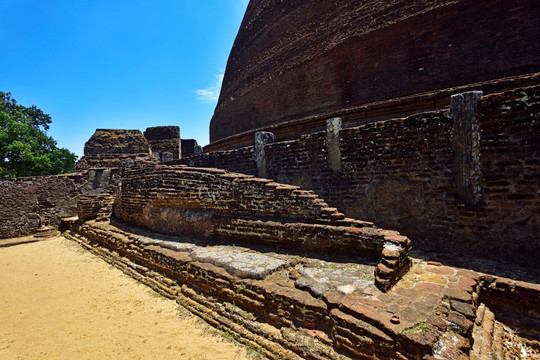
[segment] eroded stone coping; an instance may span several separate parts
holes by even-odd
[[[471,349],[473,328],[479,302],[478,296],[482,288],[505,288],[509,281],[497,281],[473,271],[449,267],[437,263],[414,259],[412,268],[390,292],[384,293],[376,288],[372,281],[373,265],[324,261],[319,259],[269,252],[262,252],[232,245],[203,246],[193,241],[155,234],[123,226],[119,227],[106,222],[86,221],[64,218],[65,236],[76,241],[132,276],[189,309],[217,328],[230,332],[240,340],[265,351],[271,359],[320,359],[371,358],[388,359],[429,358],[466,359]],[[529,291],[540,293],[540,286],[520,283],[516,287],[528,287]]]

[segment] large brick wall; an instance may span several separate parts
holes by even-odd
[[[266,148],[268,172],[269,176],[277,181],[299,185],[304,188],[313,189],[331,204],[339,208],[348,216],[370,220],[381,226],[400,229],[415,238],[415,247],[427,248],[435,245],[430,240],[420,238],[418,229],[425,221],[440,224],[440,208],[447,208],[447,202],[455,199],[450,195],[453,191],[452,168],[452,155],[448,145],[448,135],[451,128],[451,121],[443,111],[366,125],[361,127],[342,130],[340,136],[341,168],[340,172],[333,172],[328,165],[324,132],[306,136],[296,142],[271,144]]]
[[[262,130],[275,131],[281,140],[289,133],[296,134],[309,132],[315,124],[309,122],[310,116],[327,115],[340,116],[348,110],[378,101],[403,97],[540,71],[540,47],[537,39],[540,19],[540,7],[536,0],[505,1],[501,0],[442,0],[436,1],[414,0],[344,0],[337,2],[315,0],[302,2],[261,0],[251,0],[228,61],[219,101],[210,126],[210,147],[222,149],[238,144],[241,139],[235,139],[236,135]],[[385,105],[387,113],[404,113],[398,103]],[[426,104],[432,99],[422,99],[422,103]],[[233,142],[218,144],[228,139]]]
[[[112,193],[119,182],[119,169],[93,169],[64,175],[8,179],[0,181],[0,238],[5,238],[28,235],[34,233],[43,225],[59,226],[61,218],[77,215],[77,202],[81,196],[91,194]]]
[[[477,246],[492,249],[503,256],[509,251],[515,251],[518,258],[537,261],[540,254],[540,175],[540,86],[487,97],[483,100],[480,121],[481,136],[480,141],[480,152],[482,176],[481,181],[484,203],[477,207],[460,207],[460,218],[466,225],[466,230],[476,234]],[[483,233],[487,238],[481,238]]]
[[[531,263],[540,256],[540,205],[538,190],[540,179],[539,123],[540,113],[540,86],[482,96],[476,120],[476,132],[470,136],[476,139],[477,156],[466,161],[459,153],[463,135],[459,133],[458,125],[448,109],[378,122],[341,130],[339,136],[340,168],[337,172],[329,166],[326,133],[320,132],[302,136],[299,140],[269,144],[265,147],[267,176],[279,182],[298,185],[306,189],[312,189],[330,204],[351,217],[372,221],[379,226],[398,230],[413,239],[415,248],[499,258],[511,258]],[[256,162],[249,155],[253,150],[253,146],[236,150],[210,153],[183,160],[187,164],[201,166],[213,166],[249,174],[257,174]],[[463,195],[458,174],[466,167],[476,166],[477,194]]]

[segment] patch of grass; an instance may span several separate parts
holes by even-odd
[[[205,323],[204,325],[203,332],[213,337],[220,337],[225,341],[231,343],[236,343],[236,341],[234,336],[235,335],[230,332],[225,330],[221,330],[209,327],[206,326],[209,326]]]
[[[188,319],[192,317],[194,315],[190,312],[184,307],[180,305],[176,308],[179,319]]]
[[[245,345],[247,356],[253,359],[260,360],[268,359],[264,351],[260,348],[254,346],[250,344],[246,344],[248,345]]]
[[[429,332],[430,330],[430,326],[424,321],[422,321],[408,328],[403,330],[403,333],[412,333],[425,332]]]
[[[150,293],[152,297],[159,298],[167,300],[170,300],[167,297],[160,293],[154,290],[150,289],[149,293]]]
[[[220,331],[219,334],[224,340],[228,342],[233,343],[235,342],[235,338],[233,334],[231,332],[227,331]]]

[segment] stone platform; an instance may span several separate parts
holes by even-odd
[[[514,296],[534,310],[539,301],[540,285],[491,277],[479,272],[444,265],[439,262],[414,257],[411,270],[386,294],[375,287],[373,277],[375,261],[366,260],[359,263],[357,258],[349,262],[344,258],[323,258],[306,254],[289,254],[274,248],[264,247],[211,244],[204,238],[177,237],[152,233],[118,222],[81,221],[76,218],[64,219],[65,236],[76,241],[130,275],[184,306],[217,328],[231,333],[242,342],[261,349],[271,359],[345,359],[349,358],[372,359],[418,359],[422,358],[465,359],[481,350],[471,351],[473,328],[481,334],[482,321],[476,326],[477,313],[486,293],[494,294],[512,287]],[[540,318],[531,312],[524,318],[530,320]]]

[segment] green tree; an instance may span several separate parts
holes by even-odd
[[[46,134],[51,122],[51,117],[43,112],[35,106],[26,107],[19,104],[12,98],[10,93],[0,92],[0,178],[8,178],[26,176],[54,175],[74,171],[77,158],[75,154],[64,148],[58,148],[55,140]]]

